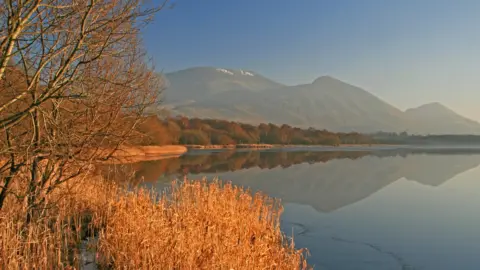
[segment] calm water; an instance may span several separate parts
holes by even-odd
[[[310,249],[309,263],[315,265],[315,269],[480,269],[480,155],[461,151],[456,153],[439,151],[427,153],[420,151],[413,152],[378,151],[374,153],[363,151],[335,152],[243,152],[199,153],[182,157],[133,165],[138,179],[143,179],[147,185],[162,187],[169,180],[185,174],[191,177],[218,177],[283,199],[285,207],[282,223],[283,230],[290,235],[294,232],[296,245]]]

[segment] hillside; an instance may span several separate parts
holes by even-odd
[[[225,69],[206,67],[197,67],[166,74],[169,85],[165,93],[165,107],[174,115],[182,115],[190,117],[225,119],[254,124],[269,122],[276,124],[286,124],[306,128],[311,127],[341,132],[347,132],[354,131],[367,133],[381,131],[398,132],[405,131],[423,134],[438,134],[442,133],[457,134],[480,134],[480,124],[457,114],[443,105],[436,103],[429,104],[408,110],[404,112],[363,89],[329,76],[322,76],[311,83],[293,86],[286,86],[264,77],[255,72],[240,70]]]
[[[273,81],[251,71],[228,69],[208,67],[197,67],[171,73],[166,75],[168,88],[166,94],[166,99],[170,102],[192,100],[198,101],[210,98],[216,94],[231,91],[248,91],[257,92],[266,89],[278,88],[284,85]]]
[[[286,87],[274,91],[277,93],[269,93],[277,96],[277,102],[285,112],[294,115],[301,119],[306,119],[304,125],[313,126],[330,130],[341,131],[348,131],[369,132],[372,130],[388,130],[399,131],[400,127],[404,125],[401,111],[364,90],[342,82],[334,78],[328,76],[324,76],[317,79],[310,84]]]
[[[426,133],[435,134],[463,134],[461,133],[475,134],[479,132],[479,123],[455,113],[454,111],[439,103],[436,102],[423,105],[416,108],[409,109],[404,112],[407,118],[412,125],[410,128],[412,131],[421,130]]]

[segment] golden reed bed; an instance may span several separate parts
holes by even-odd
[[[119,185],[101,178],[86,176],[64,185],[48,198],[56,207],[47,209],[44,217],[27,224],[23,222],[24,209],[10,197],[6,208],[0,212],[0,269],[80,269],[85,251],[81,244],[88,236],[96,240],[89,243],[88,252],[92,254],[98,269],[112,268],[131,269],[306,269],[306,250],[296,249],[292,240],[288,240],[280,230],[279,223],[282,207],[277,201],[260,194],[252,195],[249,191],[235,186],[214,181],[210,183],[204,180],[172,183],[172,188],[162,195],[152,190],[138,189],[127,191]]]

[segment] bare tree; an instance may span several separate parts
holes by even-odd
[[[28,208],[27,221],[45,200],[45,196],[52,192],[58,185],[88,170],[93,162],[111,157],[112,153],[126,142],[147,107],[158,101],[158,94],[163,84],[146,60],[139,35],[140,29],[164,6],[147,7],[139,0],[4,0],[0,6],[0,132],[0,212],[7,196],[14,196]]]

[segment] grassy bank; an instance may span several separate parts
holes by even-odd
[[[101,268],[146,269],[305,269],[305,251],[296,249],[292,241],[287,240],[280,230],[279,221],[282,209],[278,202],[260,194],[254,194],[233,185],[202,181],[187,181],[173,184],[169,191],[161,194],[152,190],[138,189],[127,191],[120,185],[98,177],[86,176],[68,182],[48,197],[48,203],[55,207],[45,208],[43,217],[38,217],[29,223],[24,222],[25,210],[12,195],[8,199],[7,205],[0,213],[0,268],[5,269],[77,269],[84,263],[81,259],[88,249],[95,259],[95,263]],[[86,242],[88,236],[95,241]]]

